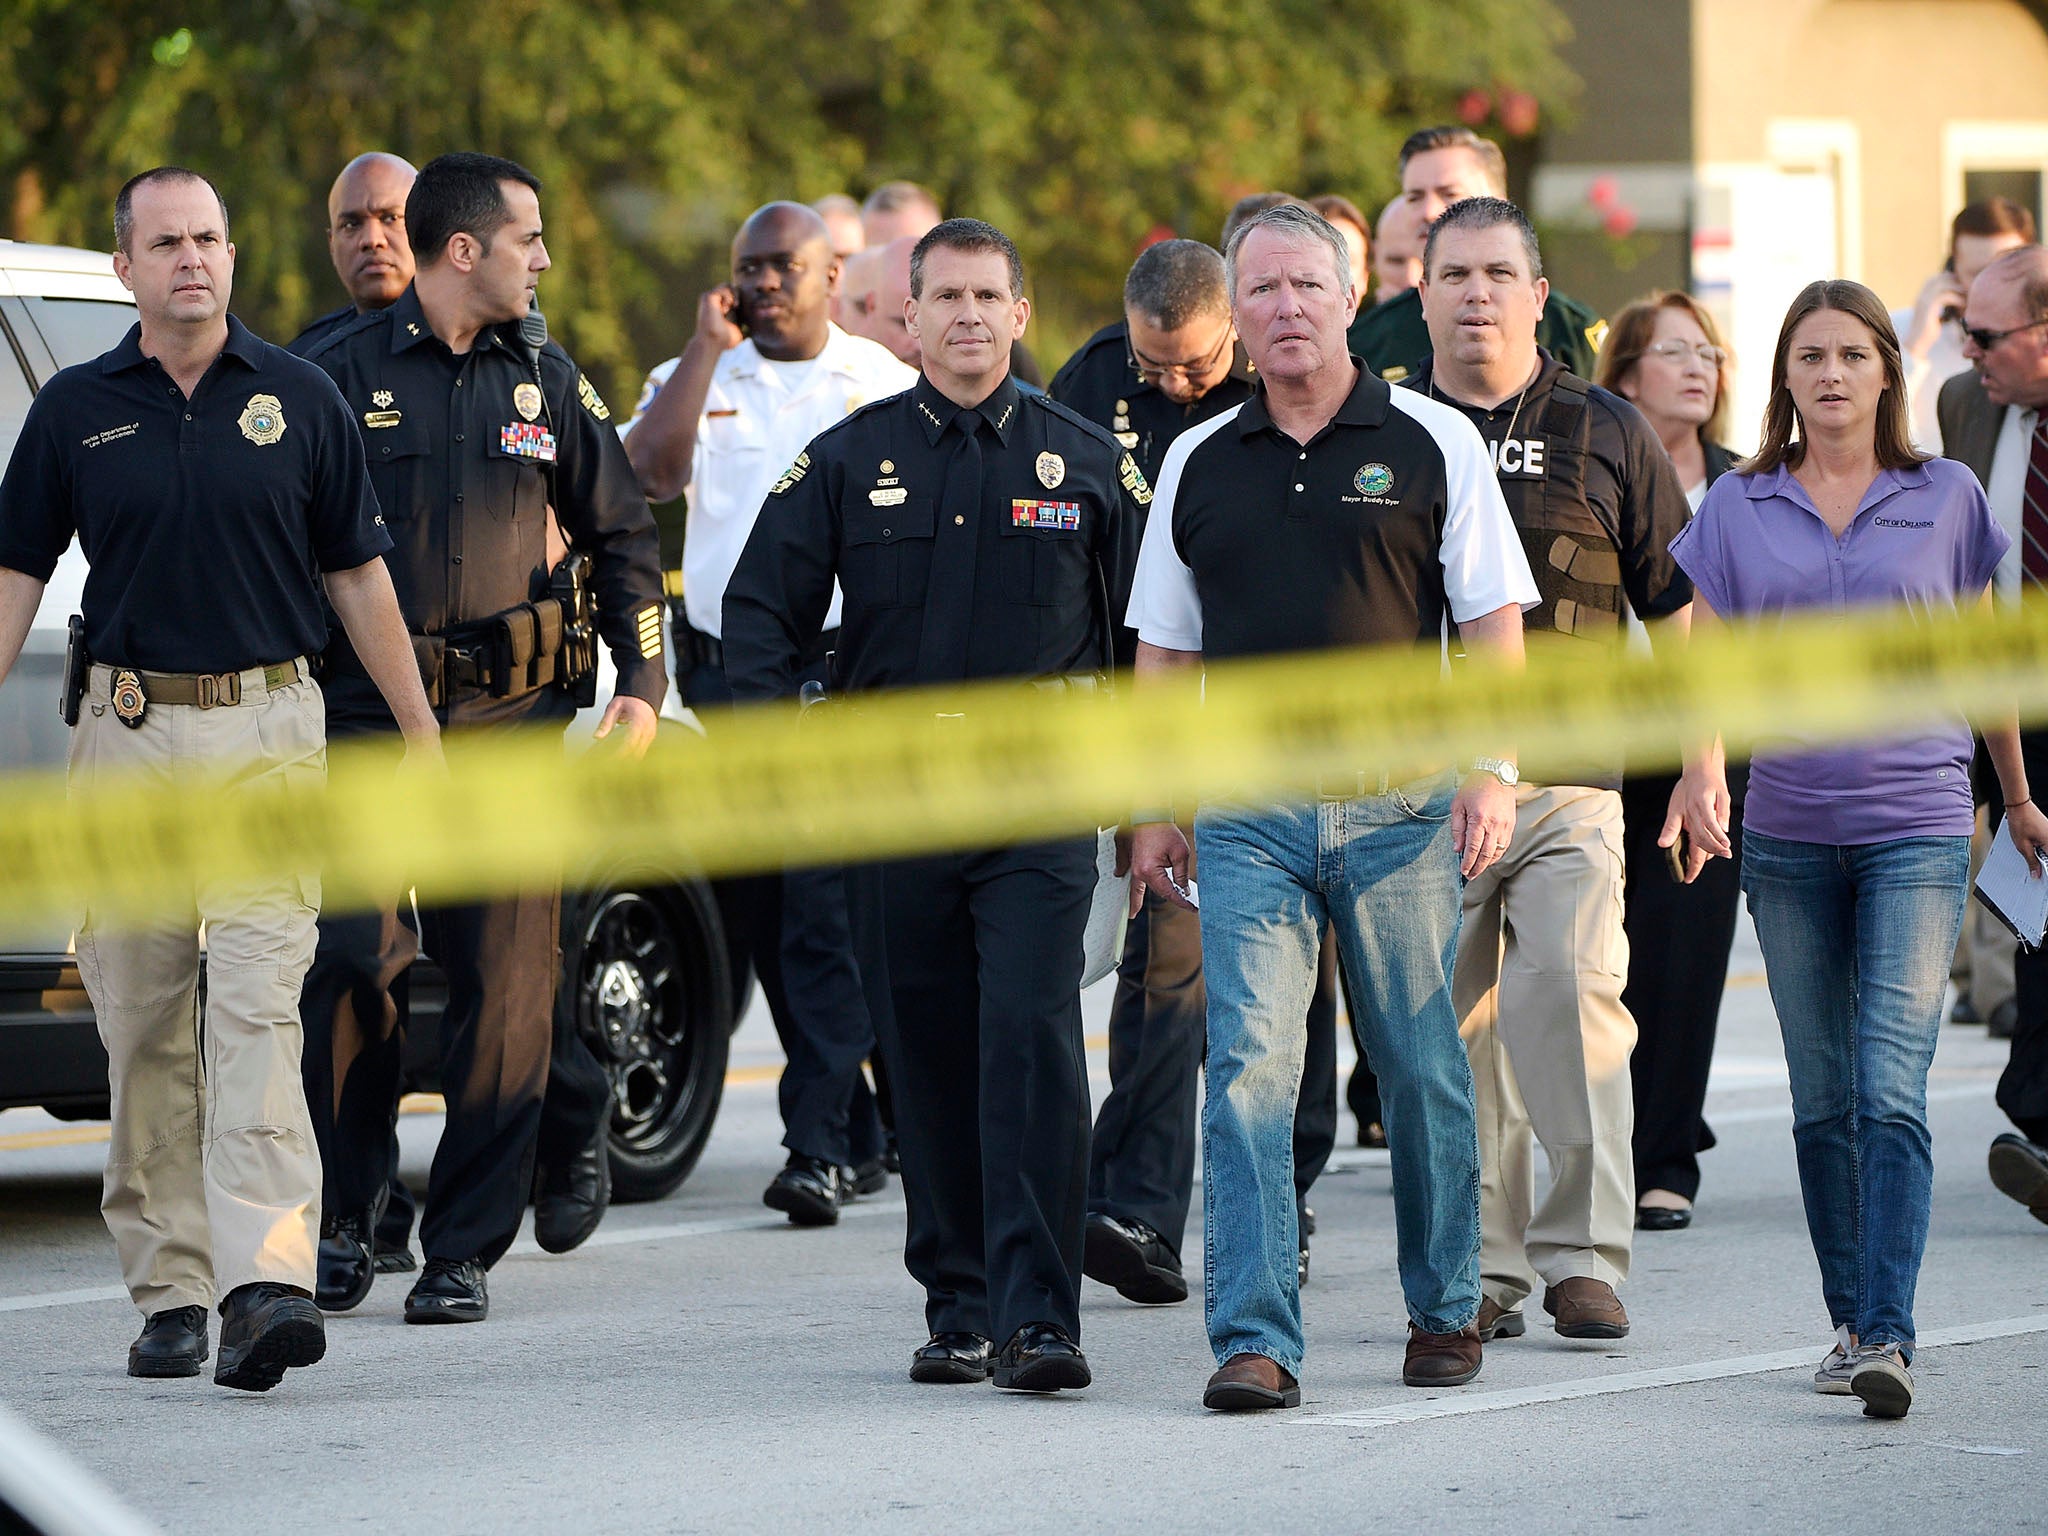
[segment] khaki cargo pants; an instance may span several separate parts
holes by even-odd
[[[313,1291],[322,1174],[301,1081],[300,987],[314,950],[319,886],[311,866],[244,882],[199,884],[178,907],[147,918],[100,918],[88,907],[77,934],[77,960],[109,1059],[112,1129],[102,1206],[133,1302],[144,1315],[187,1305],[211,1306],[241,1284],[267,1280]],[[140,778],[173,791],[223,777],[236,785],[317,780],[325,773],[325,710],[318,686],[308,679],[268,692],[261,669],[244,674],[242,703],[212,707],[150,704],[138,728],[123,725],[109,704],[108,669],[95,665],[71,744],[70,779],[75,793],[109,777]],[[203,1030],[197,999],[203,922],[207,989]]]
[[[1480,1149],[1483,1293],[1498,1305],[1511,1309],[1531,1293],[1537,1275],[1548,1284],[1583,1275],[1618,1285],[1627,1278],[1632,1244],[1635,1194],[1631,1146],[1633,1103],[1629,1064],[1637,1028],[1620,998],[1626,979],[1621,802],[1614,790],[1526,784],[1518,788],[1516,830],[1504,857],[1466,885],[1452,992],[1473,1074]],[[1540,1207],[1535,1205],[1532,1133],[1548,1156],[1552,1181]]]

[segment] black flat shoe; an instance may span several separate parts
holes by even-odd
[[[467,1323],[485,1320],[488,1314],[488,1299],[484,1265],[474,1260],[459,1261],[428,1258],[421,1276],[405,1299],[405,1322],[417,1324]]]
[[[376,1272],[371,1248],[374,1219],[367,1211],[328,1217],[323,1223],[316,1258],[315,1304],[325,1312],[345,1312],[360,1306],[370,1293]]]
[[[128,1353],[128,1375],[141,1378],[175,1378],[197,1376],[209,1355],[206,1307],[194,1305],[151,1313]]]
[[[913,1352],[909,1379],[920,1384],[947,1384],[974,1383],[988,1380],[994,1369],[994,1346],[990,1338],[971,1332],[949,1331],[933,1334],[929,1341]]]
[[[1641,1231],[1673,1231],[1688,1228],[1692,1220],[1692,1210],[1655,1207],[1638,1207],[1634,1225]]]
[[[280,1383],[287,1369],[310,1366],[325,1357],[324,1321],[312,1299],[295,1289],[276,1283],[253,1283],[235,1288],[221,1305],[223,1324],[214,1380],[219,1385],[245,1391],[266,1392]]]
[[[1049,1323],[1031,1323],[1020,1328],[1003,1347],[994,1368],[994,1383],[997,1388],[1025,1392],[1047,1392],[1088,1387],[1093,1381],[1089,1366],[1079,1347],[1063,1328]]]
[[[537,1171],[534,1228],[536,1242],[545,1251],[556,1255],[572,1251],[593,1235],[609,1206],[612,1189],[606,1130],[611,1119],[608,1109],[593,1140],[561,1166],[543,1168]]]
[[[1190,1292],[1178,1257],[1148,1224],[1095,1212],[1086,1217],[1083,1274],[1116,1289],[1120,1295],[1137,1303],[1155,1305],[1185,1302]]]
[[[879,1156],[860,1163],[850,1170],[850,1175],[843,1175],[849,1191],[846,1198],[876,1194],[886,1189],[889,1173],[884,1158]]]
[[[805,1227],[829,1226],[838,1223],[840,1207],[849,1196],[841,1168],[829,1160],[792,1153],[786,1165],[775,1177],[762,1196],[764,1204],[787,1215],[792,1224]]]

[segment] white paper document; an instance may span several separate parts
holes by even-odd
[[[2039,948],[2048,929],[2048,872],[2037,876],[2032,861],[2013,844],[2001,822],[1975,883],[1976,897],[2028,948]]]

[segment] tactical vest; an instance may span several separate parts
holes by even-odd
[[[1611,640],[1627,606],[1620,565],[1621,540],[1586,497],[1586,475],[1591,433],[1588,383],[1567,372],[1557,376],[1536,427],[1547,460],[1539,478],[1508,478],[1513,474],[1527,474],[1525,448],[1514,438],[1500,445],[1496,467],[1502,492],[1516,524],[1542,601],[1523,615],[1525,630],[1545,630],[1601,641]]]

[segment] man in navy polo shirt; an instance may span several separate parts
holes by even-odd
[[[258,339],[228,314],[234,259],[224,206],[210,182],[190,171],[163,166],[130,180],[115,200],[116,273],[135,296],[140,323],[113,352],[59,374],[36,396],[0,490],[0,681],[15,662],[49,576],[76,533],[91,567],[83,594],[84,637],[94,659],[70,759],[74,785],[139,774],[173,792],[227,773],[241,784],[317,782],[325,772],[325,709],[305,659],[325,642],[322,584],[416,756],[438,763],[439,742],[382,554],[390,547],[366,473],[362,443],[339,394],[321,371]],[[324,1354],[324,1328],[312,1301],[321,1171],[300,1078],[299,989],[313,949],[319,876],[310,862],[237,885],[200,884],[177,911],[104,926],[89,909],[77,931],[77,959],[109,1055],[113,1127],[102,1204],[132,1298],[148,1321],[129,1355],[132,1376],[196,1375],[207,1356],[206,1310],[218,1297],[223,1318],[216,1382],[261,1392]],[[203,1047],[195,1004],[203,921],[208,986]]]
[[[1403,1380],[1418,1387],[1462,1384],[1480,1370],[1477,1142],[1470,1077],[1449,992],[1459,920],[1459,885],[1498,858],[1514,830],[1513,761],[1499,748],[1457,785],[1449,765],[1406,783],[1355,773],[1310,804],[1205,804],[1196,820],[1202,942],[1209,1001],[1204,1145],[1209,1337],[1218,1364],[1203,1401],[1221,1411],[1298,1405],[1303,1338],[1293,1250],[1292,1121],[1321,928],[1332,927],[1360,1005],[1354,1024],[1381,1077],[1410,1334]],[[1345,351],[1352,292],[1343,237],[1313,210],[1282,205],[1248,219],[1225,252],[1235,321],[1261,382],[1250,402],[1182,435],[1169,453],[1144,539],[1128,617],[1139,632],[1138,681],[1214,659],[1382,643],[1438,647],[1448,619],[1469,649],[1503,665],[1520,665],[1522,606],[1538,596],[1479,435],[1449,407],[1385,385]],[[1131,867],[1149,891],[1187,906],[1188,843],[1169,815],[1137,817]]]

